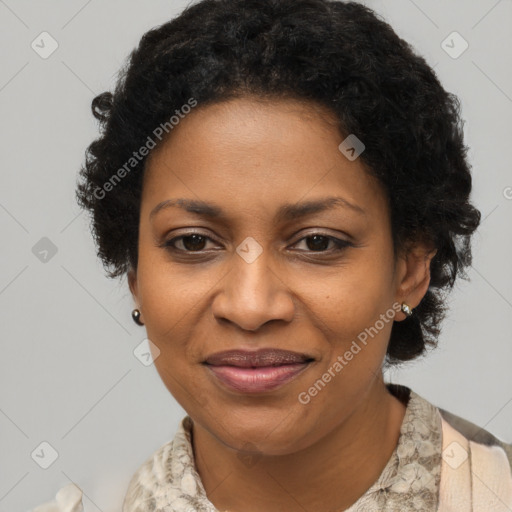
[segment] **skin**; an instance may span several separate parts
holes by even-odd
[[[128,282],[149,338],[159,350],[154,363],[166,387],[193,420],[193,443],[196,465],[210,501],[220,510],[252,512],[342,510],[353,504],[378,478],[397,444],[406,407],[386,389],[381,372],[393,321],[389,321],[308,404],[299,403],[298,394],[308,390],[348,349],[360,333],[374,324],[395,302],[418,306],[430,282],[429,265],[435,251],[418,243],[394,259],[388,205],[383,188],[367,174],[360,158],[350,162],[337,148],[343,139],[330,114],[318,105],[290,100],[265,101],[250,96],[194,109],[149,156],[144,181],[140,216],[138,269],[129,271]],[[248,349],[274,347],[310,354],[316,360],[293,380],[275,391],[250,395],[226,389],[201,362],[215,352],[237,348]],[[364,214],[342,205],[285,222],[275,218],[280,205],[338,196],[362,208]],[[212,219],[174,206],[149,215],[158,203],[173,198],[209,201],[223,208],[224,219]],[[256,240],[263,252],[250,264],[235,251],[248,236]],[[353,243],[336,253],[333,242],[313,243],[314,233]],[[193,230],[208,238],[177,240],[174,252],[163,243]],[[405,313],[397,312],[394,321],[405,320]]]

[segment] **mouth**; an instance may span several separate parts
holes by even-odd
[[[307,354],[277,349],[261,349],[257,351],[235,350],[220,352],[209,356],[203,363],[215,378],[232,390],[247,393],[256,393],[274,390],[289,382],[300,374],[314,361],[313,357]]]

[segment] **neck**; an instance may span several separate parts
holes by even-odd
[[[197,469],[208,497],[218,510],[234,512],[271,512],[285,510],[291,512],[309,510],[344,510],[353,504],[379,477],[397,444],[406,406],[391,394],[380,378],[353,413],[342,423],[317,442],[302,450],[287,455],[273,456],[258,455],[254,464],[244,464],[235,451],[228,448],[198,424],[194,423],[192,437]]]

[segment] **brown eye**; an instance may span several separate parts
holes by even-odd
[[[187,236],[182,239],[184,247],[187,249],[185,250],[197,251],[203,249],[205,244],[205,239],[202,235],[198,235],[194,234],[194,235]]]
[[[202,251],[205,247],[207,240],[211,240],[210,238],[200,234],[195,233],[192,233],[176,237],[166,242],[165,242],[164,246],[178,251],[189,252],[198,252]],[[180,243],[181,241],[182,247],[177,247],[175,243]]]
[[[334,237],[323,234],[312,234],[301,239],[297,243],[305,241],[306,247],[307,248],[306,252],[333,252],[342,250],[347,247],[352,246],[352,244],[344,240],[339,239]],[[333,249],[329,249],[329,243],[335,244]]]
[[[316,251],[323,251],[327,249],[331,240],[327,237],[320,235],[314,235],[306,238],[307,241],[306,243],[309,249]]]

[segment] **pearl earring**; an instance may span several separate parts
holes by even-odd
[[[140,319],[140,317],[141,313],[139,309],[134,309],[132,312],[132,317],[135,323],[140,326],[143,326],[144,324]]]

